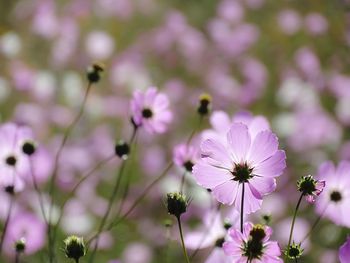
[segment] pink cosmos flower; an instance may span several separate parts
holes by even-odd
[[[281,253],[280,247],[276,241],[269,241],[270,237],[272,233],[272,229],[268,226],[255,225],[249,222],[244,224],[243,234],[237,229],[232,228],[229,230],[229,234],[233,241],[228,241],[224,243],[223,248],[226,254],[234,257],[232,262],[239,263],[253,262],[256,263],[274,263],[283,262],[279,257]]]
[[[340,247],[339,252],[339,257],[340,263],[346,263],[350,262],[350,237],[348,237],[346,242]]]
[[[8,233],[6,236],[5,244],[6,252],[10,254],[14,254],[15,252],[13,248],[14,243],[22,238],[24,238],[26,245],[25,251],[24,253],[28,254],[32,254],[36,252],[45,246],[46,227],[45,223],[32,214],[25,212],[20,212],[11,218],[8,228]]]
[[[144,92],[139,91],[135,91],[133,98],[131,102],[131,108],[132,116],[134,123],[138,126],[143,126],[148,132],[155,133],[164,133],[167,129],[167,127],[172,120],[172,112],[168,109],[169,101],[166,95],[161,93],[158,93],[156,87],[151,87]]]
[[[275,190],[276,186],[275,177],[281,175],[286,165],[285,158],[286,160],[285,152],[278,149],[278,140],[275,134],[268,130],[262,131],[253,136],[247,125],[240,123],[234,123],[228,132],[225,144],[214,139],[205,140],[201,145],[201,160],[194,166],[193,171],[194,176],[198,184],[208,189],[211,189],[213,194],[218,201],[224,204],[233,205],[239,212],[241,208],[242,190],[245,185],[244,202],[244,209],[243,213],[250,213],[258,210],[261,206],[263,196]]]
[[[323,192],[319,197],[316,203],[316,209],[317,213],[322,214],[336,224],[343,226],[350,227],[350,222],[348,218],[348,214],[350,210],[350,162],[346,161],[341,161],[336,168],[332,162],[328,161],[321,165],[318,171],[317,178],[326,181],[326,185]]]
[[[188,172],[192,172],[193,165],[196,163],[199,157],[198,152],[195,147],[188,145],[187,145],[183,143],[178,145],[174,147],[173,156],[173,160],[176,165],[180,167],[185,169]]]
[[[10,187],[14,189],[14,191],[21,191],[24,187],[24,183],[23,179],[28,176],[30,172],[30,168],[28,158],[23,152],[22,149],[24,143],[30,141],[32,143],[33,139],[32,131],[27,127],[17,125],[13,123],[7,123],[0,126],[0,182],[1,186],[6,188]]]

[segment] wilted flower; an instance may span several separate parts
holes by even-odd
[[[201,145],[201,149],[202,159],[194,166],[193,171],[194,176],[198,184],[208,189],[211,189],[213,194],[218,201],[224,204],[234,205],[239,212],[241,205],[243,184],[247,185],[244,197],[244,213],[250,213],[259,209],[261,205],[263,196],[273,191],[276,188],[275,177],[281,175],[286,165],[285,160],[286,157],[284,151],[278,149],[278,140],[275,134],[268,130],[259,132],[255,137],[252,137],[247,126],[241,123],[234,123],[227,134],[227,141],[225,145],[214,139],[205,140]]]
[[[254,225],[249,222],[244,224],[243,234],[237,229],[232,228],[229,230],[229,234],[233,241],[226,241],[223,246],[224,250],[226,254],[232,256],[233,260],[232,262],[245,262],[268,263],[272,263],[283,262],[279,257],[281,253],[280,247],[276,241],[269,241],[272,231],[271,227],[260,225]]]
[[[168,109],[169,101],[166,95],[162,93],[158,93],[156,87],[152,87],[144,92],[139,91],[135,91],[131,103],[132,120],[136,126],[142,126],[148,131],[152,133],[164,133],[172,119],[172,112]]]
[[[300,179],[299,179],[297,183],[298,189],[305,197],[306,195],[306,199],[309,203],[313,203],[315,201],[315,197],[321,194],[325,185],[325,181],[319,181],[314,179],[312,175],[306,175],[308,176],[304,176]]]

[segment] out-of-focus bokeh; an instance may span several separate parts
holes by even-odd
[[[111,213],[117,215],[121,202],[125,210],[152,180],[160,174],[171,160],[174,146],[185,142],[198,123],[197,106],[199,95],[204,92],[211,94],[213,101],[212,110],[224,110],[231,116],[243,110],[267,117],[287,156],[287,169],[277,181],[277,191],[264,199],[263,209],[250,217],[257,223],[261,214],[271,213],[274,240],[278,240],[283,248],[287,243],[292,213],[299,195],[296,189],[296,180],[301,176],[309,174],[315,175],[320,164],[326,160],[350,160],[350,31],[349,0],[280,1],[270,0],[115,0],[2,0],[0,4],[0,123],[14,122],[32,127],[38,142],[46,147],[38,166],[43,175],[39,181],[45,200],[50,200],[48,190],[53,160],[65,130],[79,110],[87,83],[85,72],[87,67],[95,61],[105,63],[105,70],[100,82],[93,86],[89,95],[84,114],[70,136],[60,158],[56,188],[57,196],[53,215],[63,214],[56,243],[57,262],[69,262],[62,251],[64,238],[71,234],[83,236],[88,240],[97,229],[106,209],[121,162],[116,158],[94,173],[69,200],[62,212],[60,207],[77,181],[98,163],[113,154],[115,142],[121,139],[128,140],[132,132],[130,102],[133,92],[155,86],[168,96],[173,114],[173,122],[165,134],[153,136],[141,129],[126,170],[126,179],[121,183],[123,191],[119,191]],[[166,192],[179,190],[183,171],[174,167],[121,224],[100,236],[95,262],[125,263],[184,262],[175,219],[168,215],[165,203]],[[23,255],[23,262],[47,262],[47,239],[36,194],[28,183],[22,192],[16,194],[14,220],[21,226],[29,221],[37,229],[33,236],[33,248]],[[348,230],[322,218],[316,230],[303,243],[305,251],[301,262],[314,262],[327,263],[338,262],[338,248],[345,241]],[[187,214],[183,216],[184,235],[204,227],[205,215],[210,211],[214,201],[189,175],[186,181],[186,195],[192,198]],[[295,236],[302,240],[318,216],[313,206],[303,203],[295,228]],[[4,224],[9,201],[5,191],[1,192],[0,219]],[[205,262],[214,246],[208,246],[197,253],[191,262]],[[13,262],[12,240],[6,243],[3,262]],[[206,117],[199,129],[211,127]],[[173,227],[166,227],[164,222],[169,219],[173,220]],[[198,146],[199,137],[197,132],[193,142]]]

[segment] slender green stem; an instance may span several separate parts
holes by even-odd
[[[245,188],[245,184],[243,181],[242,186],[242,190],[241,205],[240,223],[240,230],[242,234],[243,232],[243,225],[244,209],[244,198]]]
[[[14,200],[14,196],[12,193],[10,197],[10,202],[6,218],[2,234],[0,240],[0,254],[2,254],[3,245],[4,241],[7,231],[11,216],[13,207]]]
[[[53,171],[51,179],[49,185],[49,195],[51,198],[49,209],[47,224],[48,226],[48,237],[49,245],[48,243],[49,251],[49,262],[52,263],[54,258],[54,252],[55,234],[53,236],[51,223],[52,211],[55,200],[55,187],[56,180],[58,173],[58,166],[61,154],[67,141],[70,134],[80,119],[83,114],[86,104],[89,92],[92,86],[92,82],[89,82],[85,92],[82,104],[78,113],[72,122],[68,127],[64,134],[62,141],[59,147],[55,157]]]
[[[20,252],[16,252],[15,257],[15,263],[19,263],[20,261]]]
[[[180,192],[183,193],[184,191],[185,180],[187,172],[188,171],[185,171],[182,176],[181,181],[180,188]]]
[[[138,206],[138,205],[148,193],[167,173],[171,168],[173,165],[172,161],[161,174],[147,187],[145,189],[134,202],[128,210],[119,218],[114,218],[110,224],[109,224],[105,230],[106,231],[110,230],[111,229],[116,226],[129,216],[128,215]],[[95,233],[87,242],[87,244],[89,244],[99,236],[99,233]]]
[[[112,194],[109,199],[107,209],[102,219],[97,232],[97,236],[98,236],[102,233],[104,226],[111,211],[112,205],[118,191],[121,180],[122,175],[125,167],[125,161],[124,161],[121,166],[115,185],[114,185]],[[99,239],[97,238],[95,242],[94,249],[93,247],[92,253],[90,257],[89,262],[93,262],[94,261],[94,257],[96,253]]]
[[[214,222],[216,218],[219,214],[220,209],[221,205],[219,204],[218,204],[216,213],[213,213],[213,217],[211,218],[210,223],[206,228],[206,230],[201,239],[198,245],[194,251],[190,256],[191,261],[196,255],[200,249],[200,248],[211,230],[214,226]],[[210,208],[213,209],[214,207]]]
[[[302,240],[301,243],[303,243],[311,234],[315,229],[322,218],[328,207],[328,205],[327,205],[322,212],[317,218],[313,224],[309,231]]]
[[[29,163],[32,180],[34,188],[35,191],[38,197],[39,203],[39,204],[41,211],[43,217],[46,224],[48,223],[48,219],[46,217],[44,206],[43,195],[42,197],[42,192],[41,192],[39,187],[35,176],[34,171],[32,160],[31,156],[30,158],[29,156]]]
[[[187,263],[191,263],[190,262],[187,252],[184,241],[182,228],[181,224],[181,220],[179,215],[177,218],[177,219],[180,235],[181,241],[183,252],[185,258]]]
[[[57,221],[53,226],[53,232],[56,237],[57,230],[63,216],[63,213],[65,206],[70,199],[76,192],[76,191],[80,186],[83,182],[84,182],[99,169],[106,164],[115,158],[115,154],[113,152],[113,154],[99,162],[99,163],[82,177],[80,179],[70,192],[67,195],[67,197],[63,202],[60,208],[60,210],[61,212]]]
[[[194,128],[189,137],[186,143],[187,147],[190,144],[196,132],[200,127],[202,123],[203,119],[203,116],[200,116],[197,126]]]
[[[290,247],[292,239],[293,232],[296,218],[297,212],[301,203],[303,197],[303,195],[304,197],[303,192],[300,196],[295,209],[291,225],[291,228],[288,242],[287,251],[287,256],[289,253]]]

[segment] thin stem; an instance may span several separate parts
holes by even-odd
[[[303,192],[300,196],[295,209],[292,221],[290,233],[288,242],[287,251],[287,255],[289,255],[290,246],[292,239],[293,232],[295,223],[295,219],[296,219],[297,212],[301,203],[302,199],[304,195]]]
[[[182,245],[183,253],[187,263],[191,263],[190,262],[187,252],[184,241],[182,228],[181,223],[180,216],[178,216],[177,219],[180,235]]]
[[[182,176],[181,181],[180,188],[180,192],[183,193],[184,191],[185,179],[187,172],[185,171]]]
[[[243,181],[242,186],[242,191],[241,206],[240,222],[240,230],[242,234],[243,232],[243,225],[244,209],[244,198],[245,188],[245,184]]]
[[[200,249],[202,245],[210,231],[214,226],[214,222],[217,216],[220,209],[221,205],[219,204],[216,209],[217,209],[217,212],[215,213],[214,214],[210,221],[210,223],[206,228],[206,230],[201,239],[198,245],[194,251],[190,256],[191,261],[196,255]],[[210,208],[213,209],[214,207]]]
[[[67,141],[69,136],[73,129],[80,119],[84,111],[88,96],[89,92],[93,83],[89,82],[85,92],[82,104],[78,113],[74,119],[65,132],[61,143],[56,154],[54,162],[54,166],[52,175],[49,186],[49,195],[51,198],[47,223],[48,227],[49,253],[49,263],[53,262],[54,254],[53,248],[55,240],[55,236],[52,236],[52,232],[51,219],[53,206],[55,198],[55,185],[58,172],[58,165],[62,151]]]
[[[309,231],[306,235],[302,240],[301,243],[303,243],[311,234],[318,224],[322,218],[328,207],[328,205],[327,205],[322,212],[317,218],[313,224]]]
[[[115,158],[115,154],[113,152],[113,154],[99,162],[98,164],[82,177],[80,179],[70,192],[68,193],[67,197],[63,202],[60,208],[60,211],[64,211],[65,206],[70,199],[76,192],[76,191],[80,186],[83,182],[84,182],[99,169]],[[60,223],[63,216],[63,213],[61,213],[57,221],[54,225],[53,228],[54,236],[56,236],[57,229]]]
[[[128,216],[138,205],[148,193],[167,173],[171,168],[173,165],[172,161],[169,164],[163,172],[147,187],[145,189],[134,202],[124,215],[122,215],[119,219],[115,218],[112,221],[107,227],[104,231],[107,231],[113,228],[123,221],[123,220],[127,218]],[[87,244],[89,244],[99,236],[99,233],[95,233],[87,242]]]
[[[196,132],[200,127],[202,123],[203,119],[203,116],[200,116],[197,126],[194,128],[189,137],[186,143],[187,147],[190,144]]]
[[[107,209],[102,219],[97,232],[97,236],[98,236],[102,233],[104,226],[111,211],[112,205],[118,191],[121,179],[125,166],[125,161],[124,161],[121,166],[116,182],[113,189],[112,195],[110,196]],[[95,256],[98,245],[98,241],[99,239],[97,238],[91,255],[89,261],[89,262],[93,262],[94,260],[94,256]]]
[[[20,252],[16,252],[15,259],[15,263],[19,263],[20,261]]]
[[[296,257],[295,258],[295,263],[298,263],[298,261]]]
[[[39,188],[38,185],[34,172],[33,163],[32,164],[32,159],[33,158],[29,157],[29,163],[32,180],[34,188],[35,191],[38,197],[40,207],[42,215],[46,224],[48,224],[48,220],[46,217],[44,206],[44,203],[42,193]]]
[[[11,216],[13,207],[14,199],[14,197],[12,193],[10,197],[10,202],[8,211],[5,222],[2,234],[0,240],[0,254],[2,253],[3,245],[4,241],[7,231]]]

